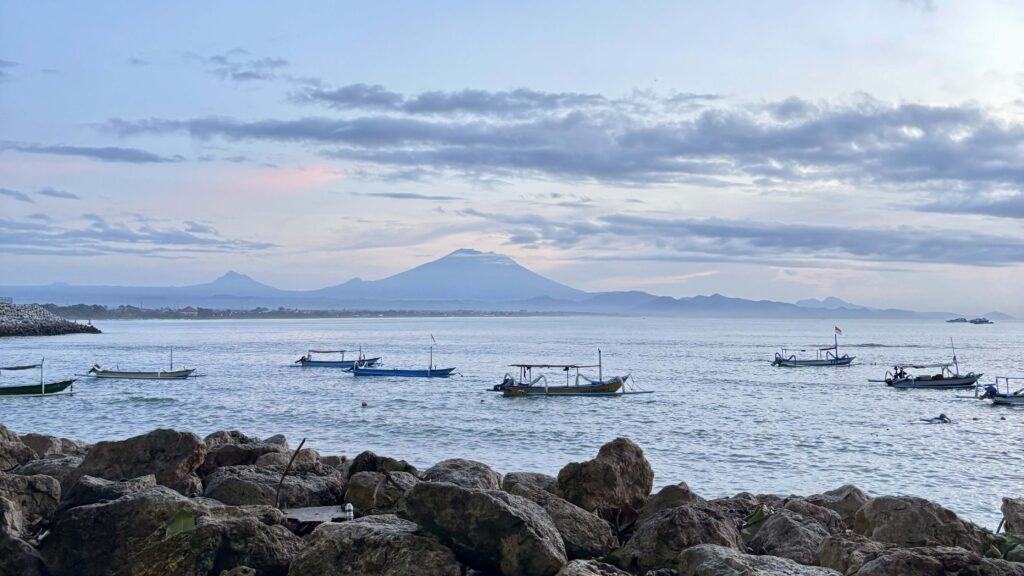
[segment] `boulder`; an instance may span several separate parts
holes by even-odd
[[[569,562],[558,572],[556,576],[630,576],[629,573],[623,571],[611,565],[594,560],[581,560],[577,559]]]
[[[501,489],[509,493],[514,485],[523,484],[529,487],[555,493],[557,485],[557,479],[553,476],[541,473],[527,472],[512,472],[503,476]]]
[[[283,466],[287,466],[294,455],[295,459],[292,465],[307,465],[314,464],[320,461],[320,457],[318,452],[311,448],[305,448],[297,452],[292,451],[268,452],[258,457],[255,463],[258,466],[273,466],[278,465]]]
[[[20,465],[38,458],[36,452],[22,442],[19,436],[14,432],[0,424],[0,472],[9,471]]]
[[[115,566],[118,574],[131,574],[135,576],[219,574],[223,570],[243,565],[255,568],[259,574],[284,575],[292,558],[301,548],[301,541],[283,526],[266,524],[264,520],[284,517],[257,514],[244,509],[224,506],[209,508],[162,486],[154,486],[111,501],[75,507],[58,516],[48,537],[41,542],[40,551],[55,575],[108,576]]]
[[[219,467],[205,479],[204,496],[231,505],[275,505],[275,495],[285,467],[281,466],[258,467],[254,465]],[[293,466],[281,486],[280,507],[287,508],[333,505],[343,503],[345,491],[345,482],[340,473],[335,470],[320,464]]]
[[[40,434],[29,433],[21,436],[21,442],[33,449],[40,458],[59,458],[69,456],[84,457],[90,447],[88,444],[70,439]]]
[[[82,463],[82,458],[77,456],[57,456],[48,458],[33,460],[19,466],[10,472],[14,475],[46,475],[57,479],[61,486],[62,493],[68,492],[77,480],[77,467]]]
[[[209,453],[220,447],[226,445],[234,445],[254,443],[260,442],[259,438],[246,435],[240,431],[235,430],[231,431],[217,431],[208,435],[204,438],[204,442],[207,446]]]
[[[95,444],[88,452],[78,470],[79,476],[86,475],[112,480],[124,480],[150,474],[154,475],[158,484],[171,486],[197,469],[204,460],[207,450],[202,440],[194,434],[167,429],[160,429],[121,441],[106,441]]]
[[[605,556],[618,545],[618,540],[607,521],[549,492],[523,484],[515,484],[508,493],[523,497],[541,506],[548,514],[561,536],[565,547],[566,554],[569,559],[587,559]]]
[[[988,548],[987,539],[981,530],[971,523],[962,520],[953,512],[937,504],[921,498],[904,496],[885,496],[872,499],[857,511],[854,522],[854,531],[874,540],[893,543],[906,547],[937,546],[957,546],[983,554]]]
[[[0,530],[0,576],[48,576],[49,572],[38,552],[29,544],[13,535]]]
[[[830,509],[838,513],[842,519],[846,527],[852,528],[856,512],[865,504],[870,501],[871,497],[854,485],[847,484],[836,489],[806,497],[807,502]]]
[[[1008,498],[1004,497],[1001,508],[1003,515],[1005,532],[1016,534],[1024,534],[1024,498]]]
[[[678,556],[677,569],[679,576],[840,576],[839,573],[827,568],[805,566],[787,559],[768,556],[759,556],[742,553],[732,548],[709,544],[703,544],[688,548]]]
[[[856,576],[946,576],[951,575],[974,576],[1018,576],[1024,574],[1024,566],[1002,560],[985,559],[973,552],[957,547],[919,547],[917,548],[894,548],[866,563],[856,572]]]
[[[637,524],[641,524],[646,520],[661,511],[670,508],[692,503],[702,503],[706,501],[690,490],[688,486],[684,481],[678,484],[665,486],[655,494],[649,498],[639,513]]]
[[[783,507],[786,500],[776,495],[766,494],[755,495],[748,492],[743,492],[734,496],[714,499],[707,502],[715,506],[737,521],[742,521],[752,514],[761,506],[771,510]]]
[[[64,496],[59,508],[58,512],[81,506],[102,502],[116,500],[126,495],[137,493],[156,486],[156,481],[153,474],[141,477],[117,482],[89,476],[82,476]]]
[[[225,570],[220,573],[220,576],[258,576],[256,570],[247,566],[238,566],[229,570]]]
[[[805,565],[816,565],[818,561],[818,548],[830,534],[817,520],[803,516],[787,509],[782,509],[771,515],[762,525],[749,543],[750,550],[757,554],[768,555],[786,558]]]
[[[422,479],[433,482],[449,482],[469,489],[492,490],[501,490],[502,476],[485,464],[469,460],[454,458],[440,462],[423,472]]]
[[[462,572],[453,552],[431,538],[420,535],[417,524],[391,515],[377,515],[340,523],[325,523],[316,528],[307,540],[307,548],[293,560],[288,576],[337,576],[363,574],[386,576],[403,576],[413,574],[425,576],[460,576]]]
[[[595,512],[618,527],[625,526],[633,522],[650,493],[653,485],[653,471],[639,446],[627,438],[617,438],[601,447],[596,458],[585,462],[568,464],[558,473],[557,495],[588,511]]]
[[[548,576],[557,573],[566,562],[565,550],[560,534],[543,508],[524,498],[496,490],[470,490],[454,484],[439,482],[419,482],[406,496],[406,514],[426,531],[434,535],[445,545],[454,550],[458,558],[471,567],[481,570],[499,572],[505,576],[520,575]]]
[[[171,488],[177,492],[187,497],[195,497],[204,495],[204,489],[202,481],[198,475],[193,472],[169,486]]]
[[[275,436],[265,440],[249,436],[237,431],[220,431],[209,435],[204,441],[208,447],[208,452],[202,464],[197,471],[201,477],[205,477],[218,468],[230,466],[251,465],[256,464],[260,458],[268,454],[289,453],[287,440],[282,436]]]
[[[38,523],[49,520],[57,510],[61,497],[61,490],[59,482],[54,478],[42,475],[27,476],[0,474],[0,496],[11,502],[19,510],[23,529],[29,530]]]
[[[419,480],[414,476],[405,472],[360,472],[350,476],[344,498],[345,502],[351,503],[361,515],[395,512],[405,509],[405,496]]]
[[[419,478],[419,473],[417,469],[406,461],[378,455],[371,451],[364,451],[355,457],[352,461],[348,471],[349,476],[365,471],[374,472],[394,472],[399,471],[408,473]]]
[[[818,549],[818,565],[830,568],[848,576],[854,575],[863,565],[897,547],[896,545],[887,543],[877,542],[855,533],[848,531],[843,533],[830,536],[824,539]]]
[[[714,505],[697,503],[666,509],[654,515],[638,528],[628,542],[613,554],[616,563],[622,568],[635,573],[644,573],[650,570],[674,567],[678,556],[685,549],[701,544],[714,544],[737,549],[743,549],[743,544],[735,521]]]
[[[813,504],[802,498],[791,498],[786,500],[783,509],[796,513],[806,518],[815,520],[831,535],[842,533],[845,529],[842,517],[835,511],[828,508]]]
[[[23,534],[25,530],[24,519],[19,506],[7,498],[0,496],[0,533],[19,534]]]

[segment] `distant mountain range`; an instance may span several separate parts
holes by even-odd
[[[356,278],[337,285],[309,291],[284,290],[259,282],[248,276],[231,271],[209,283],[176,287],[82,286],[60,283],[38,286],[1,286],[0,296],[9,296],[19,303],[98,304],[107,306],[138,305],[146,308],[193,307],[248,309],[256,307],[314,309],[404,310],[462,310],[595,313],[705,317],[820,318],[951,318],[965,314],[870,308],[852,304],[836,298],[802,300],[795,303],[729,298],[718,294],[680,298],[657,296],[641,291],[604,292],[590,293],[553,281],[525,268],[508,256],[461,248],[441,258],[380,280],[368,281]],[[1005,314],[990,312],[984,315],[993,319],[1009,319]]]

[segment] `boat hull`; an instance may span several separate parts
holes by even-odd
[[[96,378],[113,379],[154,380],[164,380],[185,379],[192,375],[195,369],[184,369],[186,370],[147,372],[137,372],[98,370],[91,371],[91,375]]]
[[[820,360],[818,359],[805,359],[807,360],[795,359],[777,358],[773,363],[774,366],[783,367],[816,367],[839,366],[846,366],[851,364],[855,357],[845,356],[840,358]]]
[[[449,378],[456,368],[429,369],[417,370],[393,369],[372,368],[354,367],[352,370],[354,376],[388,377],[403,378]]]
[[[1020,405],[1024,406],[1024,395],[1000,395],[998,396],[990,396],[989,399],[996,405],[1008,405],[1015,406]]]
[[[300,366],[304,368],[330,368],[353,369],[357,364],[363,367],[372,367],[379,363],[380,357],[367,359],[361,361],[353,360],[328,361],[324,360],[313,360],[299,361]]]
[[[977,381],[981,378],[982,374],[971,374],[971,375],[949,378],[942,378],[938,379],[932,378],[925,379],[919,378],[910,378],[888,381],[887,384],[892,387],[898,389],[968,389],[975,388]]]
[[[66,392],[67,388],[71,387],[76,380],[73,379],[64,381],[51,383],[41,385],[33,384],[29,385],[9,386],[0,387],[0,397],[17,397],[40,396],[46,396],[64,394],[68,394],[71,392]]]
[[[600,382],[593,382],[589,384],[562,386],[520,385],[510,385],[502,386],[501,390],[504,397],[553,396],[604,396],[621,395],[620,390],[625,382],[628,377],[616,377]]]

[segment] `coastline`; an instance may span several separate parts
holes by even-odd
[[[18,304],[0,303],[0,337],[39,336],[49,336],[84,333],[100,334],[100,330],[90,324],[83,324],[66,319],[51,312],[41,306],[33,304]]]

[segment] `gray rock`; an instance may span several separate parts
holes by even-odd
[[[769,509],[777,509],[784,506],[785,500],[777,495],[767,494],[755,495],[744,491],[734,496],[710,500],[708,503],[715,506],[737,521],[741,521],[753,514],[759,506],[764,506]]]
[[[617,527],[626,526],[634,521],[650,493],[653,485],[653,471],[639,446],[627,438],[618,438],[601,446],[596,459],[580,463],[571,463],[562,468],[558,475],[558,495],[586,510],[597,513]]]
[[[137,493],[156,486],[156,481],[154,475],[148,475],[128,480],[117,482],[89,476],[83,476],[78,481],[63,498],[59,508],[59,512],[80,506],[115,500],[123,496]]]
[[[422,477],[425,481],[440,482],[447,482],[471,489],[490,490],[501,490],[501,475],[485,464],[479,462],[457,458],[442,461],[423,472]]]
[[[177,492],[187,497],[194,497],[203,496],[204,490],[202,481],[198,475],[193,472],[169,486],[171,488]]]
[[[361,515],[391,513],[404,510],[405,506],[405,496],[419,480],[414,476],[405,472],[360,472],[350,476],[344,500],[352,504]]]
[[[548,514],[561,536],[568,559],[587,559],[605,556],[618,545],[618,541],[609,523],[595,514],[582,509],[549,492],[523,484],[516,484],[508,493],[521,496],[541,506]]]
[[[1001,508],[1003,514],[1005,531],[1009,533],[1018,534],[1024,534],[1024,498],[1012,498],[1004,497]]]
[[[247,566],[239,566],[229,570],[225,570],[220,573],[220,576],[258,576],[256,570]]]
[[[742,550],[743,544],[734,520],[714,506],[707,504],[689,504],[660,511],[640,526],[627,543],[613,554],[616,563],[622,568],[635,573],[643,573],[650,570],[675,567],[677,556],[685,549],[701,544],[714,544]]]
[[[750,550],[757,554],[768,555],[786,558],[805,565],[816,565],[818,561],[818,548],[830,534],[817,520],[805,517],[790,510],[784,509],[771,515],[763,524],[749,543]]]
[[[260,467],[252,466],[232,466],[219,468],[206,477],[204,495],[230,505],[274,505],[276,492],[285,466]],[[293,508],[342,504],[345,492],[345,481],[339,472],[319,464],[304,466],[294,466],[285,479],[281,489],[280,507]]]
[[[557,487],[557,479],[553,476],[541,473],[527,472],[511,472],[503,476],[501,489],[510,493],[514,485],[521,484],[534,488],[554,493]]]
[[[270,442],[243,435],[238,431],[232,432],[218,432],[206,437],[214,443],[214,447],[210,448],[197,473],[204,478],[218,468],[230,466],[253,465],[257,463],[261,457],[271,454],[289,453],[287,441],[280,441]]]
[[[983,554],[988,548],[987,540],[981,530],[971,523],[961,520],[954,512],[922,498],[903,496],[884,496],[873,499],[860,508],[855,515],[854,526],[855,531],[873,540],[892,543],[907,547],[936,546],[957,546]]]
[[[877,542],[847,530],[847,532],[830,536],[823,540],[818,550],[818,565],[830,568],[848,576],[854,575],[863,565],[895,548],[895,544]]]
[[[395,472],[399,471],[408,473],[419,478],[419,473],[417,469],[406,461],[378,455],[371,451],[364,451],[355,457],[349,467],[348,472],[349,476],[353,475],[359,472]]]
[[[37,524],[49,520],[55,512],[61,499],[61,490],[59,482],[54,478],[42,475],[27,476],[0,474],[0,497],[7,499],[17,508],[20,514],[23,530],[28,531]]]
[[[649,498],[640,512],[637,520],[637,524],[641,524],[646,520],[663,510],[691,503],[703,503],[705,500],[693,492],[684,481],[678,484],[665,486]]]
[[[14,475],[44,475],[56,478],[59,482],[63,493],[68,492],[77,480],[77,467],[82,463],[82,458],[77,456],[60,456],[42,459],[33,460],[19,466],[10,472]]]
[[[496,571],[506,576],[521,575],[549,576],[558,572],[567,561],[561,536],[544,509],[524,498],[496,490],[470,490],[454,484],[437,482],[419,482],[406,496],[407,515],[426,531],[434,535],[445,545],[454,550],[458,558],[471,567],[486,571]]]
[[[65,438],[39,434],[30,433],[21,436],[21,441],[35,451],[40,458],[60,458],[69,456],[84,457],[91,445],[85,443]]]
[[[210,434],[204,438],[204,443],[207,445],[208,451],[212,453],[216,449],[225,445],[236,445],[257,443],[261,442],[259,438],[247,435],[237,430],[231,431],[217,431]]]
[[[625,572],[611,565],[594,560],[581,560],[577,559],[571,561],[567,564],[558,572],[556,576],[630,576],[628,572]]]
[[[49,572],[37,551],[29,544],[13,535],[0,530],[0,576],[48,576]]]
[[[292,465],[311,465],[320,462],[320,457],[317,451],[311,448],[304,448],[296,453],[293,451],[269,452],[258,457],[255,463],[258,466],[287,466],[294,455],[295,459]]]
[[[296,557],[291,566],[288,576],[340,576],[361,574],[387,576],[421,575],[426,576],[460,576],[462,571],[453,552],[431,538],[420,535],[417,525],[392,515],[377,515],[340,523],[325,523],[316,528],[308,539],[306,549]]]
[[[10,471],[16,467],[38,458],[36,452],[22,442],[19,436],[14,432],[0,424],[0,472]]]
[[[679,555],[677,570],[680,576],[840,576],[839,573],[827,568],[805,566],[787,559],[768,556],[759,556],[746,554],[731,548],[710,544],[704,544],[688,548]]]
[[[119,441],[97,443],[88,452],[78,470],[79,476],[86,475],[112,480],[124,480],[150,474],[154,475],[158,484],[170,486],[194,472],[204,460],[207,450],[202,440],[194,434],[166,429],[159,429],[142,435]]]
[[[25,530],[24,519],[19,506],[7,498],[0,496],[0,533],[19,534],[23,534]]]
[[[0,303],[0,337],[13,336],[47,336],[80,333],[100,333],[99,329],[91,325],[80,324],[65,319],[36,304],[18,304]]]
[[[856,572],[856,576],[946,576],[950,575],[979,576],[1019,576],[1024,574],[1024,566],[1015,563],[998,560],[985,559],[973,552],[957,547],[919,547],[915,548],[895,548],[867,562]]]
[[[838,513],[831,509],[813,504],[806,500],[801,498],[789,498],[783,506],[783,509],[794,512],[806,518],[815,520],[831,535],[842,533],[845,530],[842,518]]]
[[[19,435],[15,432],[6,427],[2,424],[0,424],[0,442],[22,443]]]
[[[820,494],[809,496],[805,499],[810,503],[830,509],[838,513],[848,529],[853,527],[856,512],[865,504],[870,501],[871,497],[854,485],[847,484],[835,489]]]

